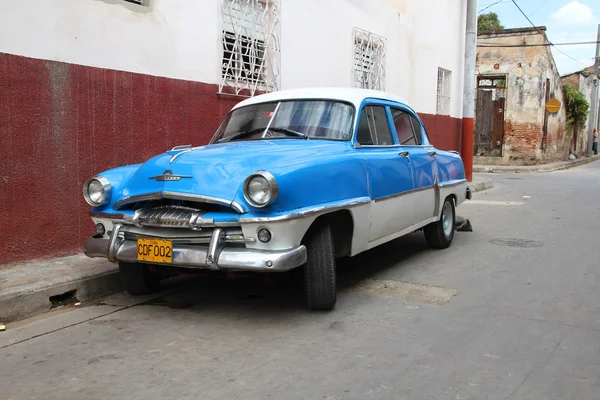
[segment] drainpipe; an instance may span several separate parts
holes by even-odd
[[[461,155],[465,168],[466,177],[469,182],[472,181],[473,159],[474,131],[475,99],[475,84],[476,76],[475,72],[476,60],[477,32],[477,0],[467,0],[466,30],[465,47],[464,81],[463,102],[462,138],[461,145]]]
[[[588,126],[588,141],[587,156],[590,157],[592,156],[593,133],[593,127],[597,127],[597,120],[599,111],[598,106],[598,84],[599,86],[598,76],[600,60],[600,23],[598,26],[598,34],[597,38],[595,58],[592,83],[593,82],[591,103]]]

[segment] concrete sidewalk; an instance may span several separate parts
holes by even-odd
[[[571,161],[564,161],[552,163],[527,166],[517,166],[495,165],[473,165],[473,173],[532,173],[549,172],[571,168],[581,165],[600,160],[600,155],[596,155],[591,157],[584,157]]]
[[[82,254],[72,256],[26,262],[0,266],[0,323],[6,323],[34,316],[54,308],[105,296],[122,290],[117,264],[111,263],[104,259],[98,258],[91,259]],[[493,181],[489,178],[475,175],[469,186],[473,192],[486,190],[493,187]]]
[[[118,273],[118,266],[103,259],[91,259],[82,254],[72,256],[26,262],[0,266],[0,324],[26,318],[45,312],[55,307],[89,300],[120,291],[122,288]]]

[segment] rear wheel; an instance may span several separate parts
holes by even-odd
[[[336,266],[332,230],[328,224],[321,224],[314,228],[309,234],[308,238],[305,242],[307,249],[307,262],[303,270],[305,300],[308,307],[313,310],[330,310],[334,308],[337,300],[336,273]]]
[[[150,294],[158,290],[160,283],[160,274],[150,269],[150,268],[147,264],[137,263],[119,262],[119,269],[121,277],[125,290],[132,295],[139,295]]]
[[[451,244],[453,239],[455,228],[456,219],[454,202],[452,198],[447,198],[444,202],[441,215],[440,220],[427,225],[424,230],[426,240],[429,245],[430,246],[437,249],[443,249],[448,248]]]

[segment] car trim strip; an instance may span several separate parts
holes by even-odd
[[[457,186],[463,184],[467,182],[467,180],[465,179],[460,179],[462,180],[457,180],[446,183],[441,183],[439,184],[440,188],[445,188]]]
[[[411,190],[400,192],[402,193],[397,193],[381,197],[378,198],[374,200],[376,203],[381,201],[388,200],[394,198],[400,197],[406,195],[412,194],[426,190],[433,189],[434,185],[424,187],[411,189]]]
[[[436,189],[436,187],[443,188],[447,188],[457,186],[466,182],[466,179],[461,180],[457,181],[453,181],[449,183],[444,184],[440,184],[438,178],[437,173],[436,175],[434,184],[429,186],[418,188],[413,189],[399,193],[389,195],[375,199],[374,202],[378,202],[406,195],[411,194],[425,190]]]
[[[372,202],[367,198],[358,198],[360,199],[355,199],[333,205],[325,205],[316,207],[308,210],[304,210],[274,217],[259,217],[239,218],[239,224],[248,223],[261,223],[285,221],[303,218],[317,214],[328,212],[332,212],[365,204]]]
[[[437,173],[435,174],[434,189],[434,206],[433,217],[437,217],[439,215],[440,199],[440,191],[439,178],[439,174]]]
[[[91,218],[106,219],[117,220],[121,220],[126,219],[126,215],[121,213],[114,213],[96,212],[90,211],[89,215]]]

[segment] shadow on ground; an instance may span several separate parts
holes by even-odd
[[[303,301],[302,286],[302,277],[298,270],[290,273],[256,274],[243,274],[231,276],[222,273],[185,276],[163,282],[163,287],[168,294],[150,300],[142,304],[150,306],[165,307],[175,310],[188,310],[192,311],[226,309],[230,311],[247,312],[253,310],[267,311],[271,316],[279,311],[286,313],[293,310],[306,311]],[[351,258],[338,259],[338,290],[342,292],[351,286],[366,279],[372,279],[376,274],[392,268],[401,269],[409,265],[412,257],[426,251],[430,251],[422,235],[417,233],[390,242]]]

